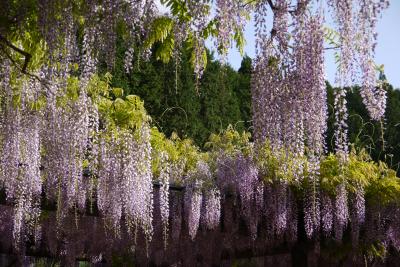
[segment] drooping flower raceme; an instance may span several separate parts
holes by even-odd
[[[215,188],[213,188],[210,190],[204,195],[203,200],[204,204],[203,205],[202,216],[202,220],[204,223],[206,228],[210,230],[216,229],[218,226],[220,222],[221,210],[221,199],[219,190]]]
[[[39,229],[40,204],[42,189],[42,181],[40,173],[41,160],[40,151],[40,142],[41,116],[40,112],[31,109],[29,105],[29,101],[35,101],[40,86],[38,82],[30,79],[22,80],[21,99],[19,104],[11,101],[13,92],[11,88],[11,81],[6,78],[0,84],[1,90],[3,94],[10,96],[6,101],[1,116],[1,124],[2,152],[0,168],[0,180],[4,185],[8,202],[15,203],[13,218],[13,233],[14,243],[17,249],[24,243],[28,235],[33,235],[36,241],[40,237],[36,235]],[[4,74],[9,75],[11,70],[7,62],[2,67]]]
[[[139,130],[137,141],[135,137],[131,136],[131,145],[126,147],[125,151],[129,156],[128,158],[124,157],[123,162],[124,169],[123,172],[123,199],[125,211],[128,219],[128,227],[131,227],[132,221],[134,227],[141,227],[149,243],[151,241],[153,233],[153,189],[151,163],[151,161],[150,127],[144,123]],[[127,144],[126,138],[123,138],[123,144]]]
[[[106,140],[105,138],[100,138],[99,143],[99,161],[97,189],[97,205],[100,212],[104,217],[107,226],[111,227],[119,236],[120,232],[120,227],[122,212],[122,187],[121,175],[122,169],[120,157],[120,154],[117,149],[117,143],[114,136],[111,136],[110,140]]]
[[[268,140],[274,150],[284,148],[297,155],[304,155],[305,145],[309,148],[309,153],[318,157],[325,151],[325,138],[327,114],[326,95],[324,77],[324,61],[322,19],[321,14],[310,15],[301,8],[294,17],[293,44],[289,43],[290,38],[289,23],[289,3],[283,0],[277,2],[274,8],[274,22],[270,36],[266,33],[265,8],[261,3],[257,4],[255,17],[256,21],[256,49],[257,53],[252,80],[252,101],[254,132],[256,141],[261,143]]]
[[[321,214],[320,207],[321,209],[319,186],[319,162],[315,159],[311,159],[308,164],[308,175],[309,173],[308,181],[308,185],[305,191],[304,202],[304,221],[306,233],[308,238],[310,238],[314,235],[319,233],[320,226],[321,220]]]
[[[188,27],[194,31],[193,41],[194,57],[194,72],[196,80],[197,90],[199,81],[203,74],[206,62],[206,58],[205,41],[203,37],[200,33],[204,30],[207,25],[209,21],[209,13],[207,1],[203,0],[188,0],[186,4],[188,9],[188,13],[192,16],[192,20],[188,26]]]
[[[59,220],[69,208],[76,207],[82,210],[85,208],[86,196],[86,189],[83,182],[83,161],[85,157],[89,135],[88,126],[89,120],[86,91],[82,90],[76,100],[66,103],[64,107],[57,104],[57,97],[65,97],[66,92],[61,86],[65,82],[70,86],[75,86],[72,84],[68,84],[71,80],[67,77],[67,81],[62,80],[60,81],[52,81],[51,87],[54,91],[52,97],[48,98],[45,116],[46,120],[46,125],[41,133],[41,136],[46,153],[43,159],[43,163],[44,171],[47,176],[45,191],[49,199],[57,201],[58,216]]]
[[[300,94],[296,103],[299,114],[304,114],[302,118],[303,119],[305,139],[308,150],[309,157],[320,157],[325,151],[325,138],[327,127],[327,100],[324,76],[324,56],[323,45],[324,41],[323,36],[322,19],[320,13],[313,17],[304,14],[298,16],[297,29],[295,33],[294,63],[295,67],[293,82],[295,90],[293,97]],[[304,148],[301,145],[301,139],[297,138],[299,145],[295,146],[295,151],[302,153]]]
[[[104,215],[109,225],[119,234],[122,213],[126,218],[126,222],[129,233],[134,234],[139,228],[143,231],[148,242],[152,240],[153,230],[153,189],[151,163],[150,128],[144,124],[139,130],[137,137],[127,130],[122,130],[120,137],[112,136],[108,139],[100,138],[98,182],[97,194],[97,198],[99,209]]]
[[[246,221],[248,228],[249,226],[250,234],[254,240],[257,235],[257,229],[259,218],[261,217],[263,205],[263,186],[259,180],[258,173],[258,169],[253,161],[251,157],[243,155],[242,153],[239,153],[233,163],[234,173],[234,180],[233,180],[236,185],[236,189],[239,194],[241,206],[241,213]]]
[[[185,190],[185,199],[184,197],[185,205],[185,211],[187,214],[187,222],[189,235],[193,241],[196,236],[200,221],[201,211],[202,202],[203,196],[201,192],[201,182],[196,180],[193,184],[188,185]]]
[[[171,172],[168,160],[168,155],[163,151],[160,156],[160,173],[159,178],[160,188],[159,190],[160,208],[161,219],[163,231],[164,243],[166,247],[168,235],[169,219],[169,183]]]
[[[373,60],[376,44],[377,35],[376,30],[376,26],[378,18],[381,14],[382,10],[389,6],[389,0],[382,1],[370,0],[359,0],[360,9],[357,23],[359,27],[360,36],[358,38],[359,63],[360,65],[362,80],[361,95],[363,99],[363,102],[367,109],[371,118],[375,120],[380,120],[384,114],[386,106],[386,93],[381,86],[377,85],[376,73]]]
[[[355,60],[355,24],[353,10],[354,8],[352,0],[330,0],[329,3],[332,7],[334,12],[334,18],[338,26],[338,30],[340,39],[340,60],[336,77],[336,81],[339,87],[335,92],[334,106],[335,108],[335,141],[336,151],[344,161],[346,159],[348,152],[347,123],[348,113],[346,103],[347,105],[346,99],[347,87],[351,86],[351,82],[355,76],[354,68]]]
[[[351,193],[352,198],[350,200],[350,217],[352,242],[354,245],[358,244],[360,231],[361,227],[365,221],[365,211],[366,207],[365,206],[364,189],[361,185],[357,186],[356,190],[352,195]]]
[[[241,1],[237,0],[216,0],[216,17],[219,22],[218,27],[218,34],[216,40],[216,47],[220,48],[221,54],[221,59],[223,63],[226,61],[227,52],[231,45],[231,39],[233,34],[243,31],[246,21],[245,16],[248,11],[244,7]]]
[[[322,233],[326,236],[330,236],[332,232],[333,224],[334,211],[334,207],[332,199],[326,193],[322,193],[321,196],[321,223]]]
[[[349,217],[348,200],[346,188],[344,183],[339,184],[337,187],[335,203],[334,225],[334,227],[335,239],[339,241],[342,239],[343,233],[348,223]]]

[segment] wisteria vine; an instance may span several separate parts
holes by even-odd
[[[29,46],[36,36],[24,36],[13,45],[0,28],[0,105],[0,184],[6,196],[5,203],[13,207],[13,236],[15,248],[22,249],[27,240],[41,240],[41,206],[48,201],[56,206],[57,238],[63,238],[63,226],[72,212],[75,216],[75,225],[79,224],[79,214],[85,214],[89,205],[93,216],[93,206],[101,218],[110,238],[123,239],[125,232],[136,248],[144,247],[137,243],[144,240],[148,251],[160,223],[165,251],[169,241],[186,235],[194,242],[201,231],[218,231],[224,218],[224,205],[231,197],[252,241],[256,240],[264,227],[271,242],[297,242],[299,225],[303,227],[307,238],[332,237],[340,243],[350,226],[353,246],[363,239],[379,239],[386,245],[400,249],[398,208],[388,204],[380,211],[379,201],[370,196],[369,182],[384,186],[377,181],[384,175],[391,177],[389,172],[373,165],[381,176],[362,182],[360,177],[349,179],[352,156],[348,145],[346,94],[355,77],[360,77],[362,97],[372,119],[383,120],[386,103],[386,92],[377,82],[373,59],[377,38],[376,21],[390,2],[386,0],[327,0],[337,28],[339,60],[334,101],[336,162],[334,177],[327,182],[323,175],[329,176],[323,163],[332,159],[326,155],[327,103],[324,75],[324,33],[325,14],[320,1],[303,0],[217,1],[162,1],[171,7],[172,13],[167,15],[166,25],[152,25],[161,18],[154,0],[126,0],[86,1],[81,7],[85,16],[75,14],[77,8],[68,2],[40,0],[38,6],[41,12],[34,16],[38,31],[38,55],[31,55],[17,47]],[[112,70],[116,61],[116,42],[122,37],[126,49],[123,60],[126,76],[132,72],[135,61],[149,58],[153,48],[145,45],[170,41],[168,51],[175,56],[176,72],[179,67],[181,53],[187,43],[191,49],[195,80],[199,83],[207,63],[206,39],[213,36],[223,63],[234,39],[240,43],[249,12],[253,14],[255,25],[255,56],[251,83],[254,141],[232,149],[228,146],[202,153],[192,145],[177,138],[157,140],[162,135],[155,129],[139,98],[131,95],[126,96],[121,88],[111,88],[111,75],[98,76],[100,65]],[[179,197],[170,193],[177,188],[185,192]],[[160,211],[159,222],[152,216],[156,209]],[[125,34],[117,35],[121,27]],[[25,55],[24,61],[20,60],[19,54]],[[362,230],[367,228],[365,236],[361,236]]]

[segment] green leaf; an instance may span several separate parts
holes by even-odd
[[[119,98],[123,97],[124,93],[124,90],[121,88],[112,88],[112,92],[115,97]]]
[[[155,19],[154,19],[147,39],[145,40],[144,45],[146,48],[150,48],[152,46],[157,42],[161,42],[162,43],[168,36],[172,31],[174,24],[174,22],[172,18],[166,17],[160,17]]]

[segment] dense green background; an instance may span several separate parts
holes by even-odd
[[[174,60],[166,64],[160,62],[153,57],[148,61],[138,60],[131,74],[125,74],[123,62],[125,48],[120,45],[117,57],[116,65],[113,71],[113,86],[124,88],[126,93],[139,95],[145,102],[145,107],[153,119],[153,123],[168,136],[173,132],[177,132],[181,137],[191,137],[198,146],[202,147],[211,133],[219,132],[231,124],[239,131],[246,130],[251,131],[251,98],[250,91],[251,59],[245,55],[242,61],[240,69],[236,71],[229,66],[223,65],[213,58],[212,54],[208,53],[208,65],[197,89],[193,70],[190,63],[190,52],[184,49],[178,67]],[[388,101],[385,119],[382,123],[371,121],[363,104],[358,87],[350,88],[347,95],[349,112],[349,138],[356,148],[365,148],[375,160],[380,159],[386,161],[390,167],[399,170],[400,158],[400,91],[393,88],[390,84],[386,84]],[[329,152],[333,150],[333,96],[334,88],[327,82],[329,114],[327,142]],[[383,140],[385,146],[383,150]]]

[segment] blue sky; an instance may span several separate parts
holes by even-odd
[[[384,11],[383,16],[379,21],[377,26],[378,38],[378,44],[376,50],[375,62],[378,64],[384,64],[385,68],[385,73],[389,82],[396,88],[400,88],[400,0],[390,0],[390,7]],[[253,24],[251,21],[247,26],[245,32],[245,36],[247,43],[245,49],[246,54],[253,58],[254,56],[254,29]],[[327,51],[326,56],[326,79],[333,84],[335,75],[336,65],[335,65],[332,52]],[[236,49],[231,49],[228,56],[228,60],[232,67],[236,69],[240,67],[242,57],[237,51]]]

